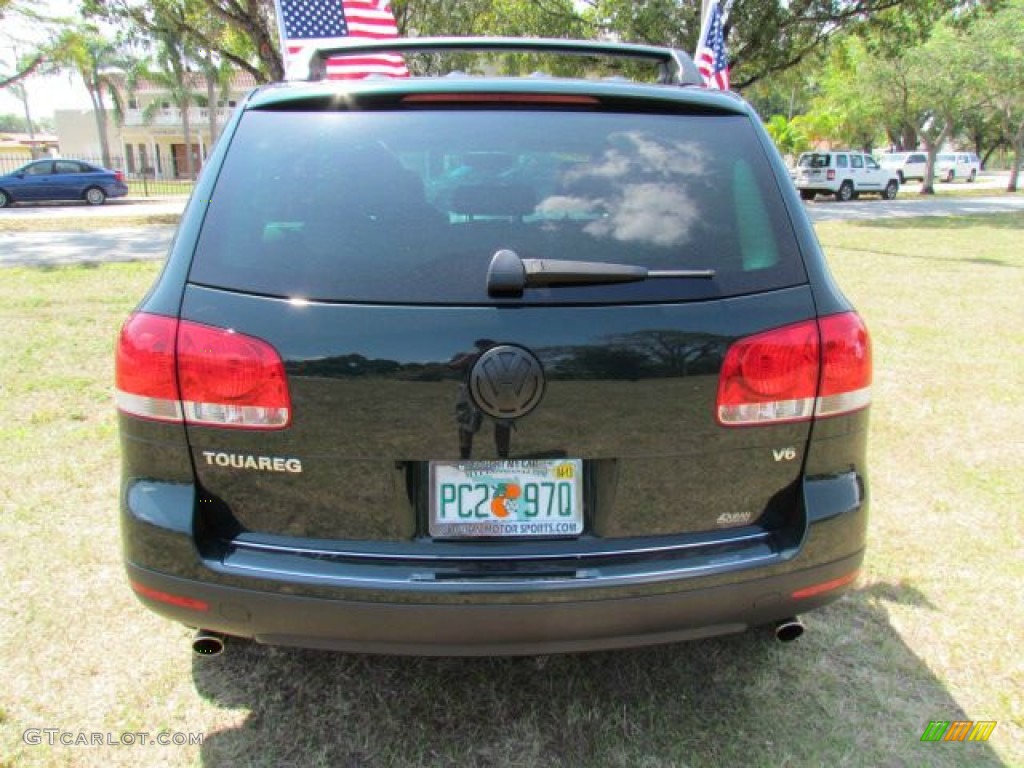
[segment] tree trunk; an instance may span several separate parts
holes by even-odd
[[[108,134],[108,124],[101,86],[95,82],[86,81],[86,88],[93,106],[93,110],[101,149],[102,165],[106,168],[110,168],[111,162]]]
[[[209,120],[209,141],[211,146],[215,143],[218,134],[217,71],[213,62],[211,52],[207,49],[205,57],[205,76],[207,92],[208,122]]]
[[[951,132],[952,120],[946,119],[937,135],[932,133],[930,129],[919,129],[919,139],[924,143],[927,154],[927,159],[925,173],[925,178],[922,182],[920,194],[925,195],[934,195],[934,173],[936,158],[939,150]]]
[[[1018,183],[1022,162],[1024,162],[1024,120],[1019,125],[1014,137],[1013,147],[1014,153],[1007,189],[1007,191],[1012,193],[1018,191]]]
[[[190,100],[183,99],[180,106],[182,117],[182,125],[185,144],[185,175],[190,181],[195,179],[192,149],[192,140],[191,136],[192,132],[190,118]]]

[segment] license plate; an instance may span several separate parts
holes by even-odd
[[[430,464],[431,492],[429,530],[431,536],[440,538],[505,537],[552,537],[577,536],[583,532],[582,490],[582,460],[524,460],[437,462]]]

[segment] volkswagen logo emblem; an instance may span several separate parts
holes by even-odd
[[[504,420],[520,418],[533,410],[541,400],[544,392],[544,378],[541,364],[533,354],[520,347],[508,345],[497,345],[489,349],[481,355],[471,369],[469,376],[469,389],[478,408],[491,417]]]

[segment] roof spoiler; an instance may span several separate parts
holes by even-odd
[[[433,52],[471,51],[482,52],[529,52],[573,56],[597,56],[648,61],[657,64],[659,71],[658,84],[702,86],[702,80],[692,59],[686,52],[665,47],[583,40],[532,38],[484,37],[431,37],[391,38],[384,40],[350,37],[343,38],[328,47],[312,49],[303,68],[300,60],[298,68],[290,68],[288,79],[303,79],[312,81],[325,79],[327,59],[337,56],[374,53]]]

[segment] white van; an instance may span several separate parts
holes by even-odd
[[[964,152],[942,153],[937,155],[935,166],[935,177],[943,181],[952,183],[955,179],[964,179],[968,182],[974,182],[980,171],[980,162],[976,154]]]

